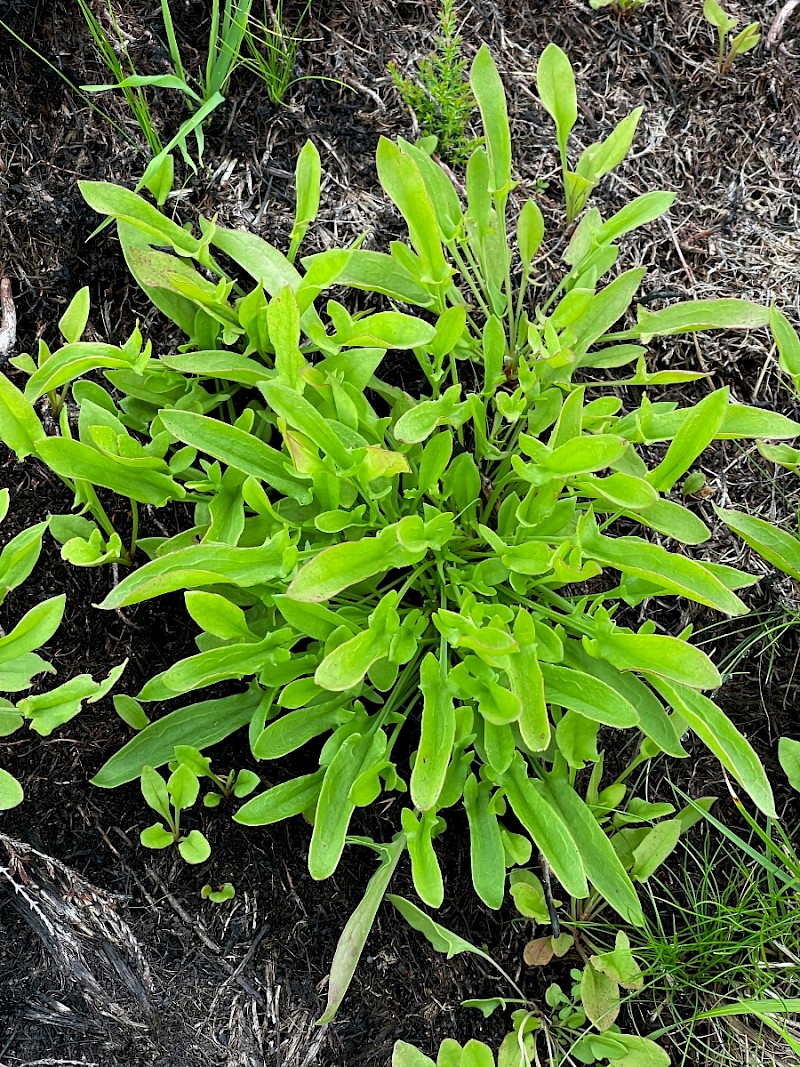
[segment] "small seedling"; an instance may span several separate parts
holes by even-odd
[[[616,13],[626,16],[635,13],[638,9],[646,5],[649,0],[590,0],[590,6],[595,10],[599,10],[610,6]]]
[[[0,625],[0,709],[0,739],[8,737],[26,726],[44,738],[78,714],[84,703],[94,703],[106,695],[123,673],[127,660],[112,669],[104,680],[96,681],[88,674],[77,675],[53,689],[28,693],[38,675],[55,674],[55,668],[38,653],[60,627],[67,599],[63,593],[36,602],[6,633]],[[11,592],[25,582],[37,564],[48,525],[46,520],[23,530],[7,540],[0,554],[0,606]],[[25,799],[22,785],[10,772],[0,767],[0,812],[17,806]],[[6,518],[10,502],[9,490],[0,488],[0,524]]]
[[[231,770],[223,780],[210,769],[210,759],[202,755],[197,749],[190,746],[176,746],[175,751],[176,760],[169,765],[173,771],[181,767],[187,768],[199,779],[204,777],[210,780],[215,790],[205,795],[203,801],[204,806],[210,808],[217,807],[223,800],[233,796],[239,799],[246,797],[256,789],[260,782],[260,777],[250,770]]]
[[[181,764],[170,776],[167,782],[153,767],[145,766],[141,774],[141,791],[148,805],[161,816],[164,822],[155,822],[140,833],[140,841],[145,847],[153,849],[165,849],[176,843],[182,857],[187,863],[196,864],[204,862],[209,856],[211,851],[209,843],[203,834],[195,829],[184,835],[181,829],[181,812],[192,806],[198,798],[199,780],[189,767]]]
[[[731,31],[738,25],[738,20],[728,15],[716,0],[704,0],[703,11],[705,19],[716,28],[718,37],[718,65],[721,73],[729,72],[737,56],[753,49],[760,40],[759,21],[748,24],[734,37],[730,37]]]
[[[235,889],[231,882],[225,882],[218,890],[214,890],[209,883],[204,885],[201,890],[201,898],[209,900],[213,903],[223,903],[234,898],[235,894]]]
[[[436,136],[438,154],[444,159],[454,163],[464,163],[480,141],[467,136],[466,127],[475,106],[475,98],[470,87],[467,75],[467,63],[461,52],[461,41],[457,26],[453,0],[443,0],[439,21],[441,32],[436,42],[436,52],[418,63],[416,80],[402,75],[393,64],[388,67],[394,83],[404,102],[415,114],[423,134]]]

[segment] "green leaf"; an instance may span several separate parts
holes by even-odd
[[[541,54],[536,70],[536,80],[537,92],[544,107],[555,121],[557,130],[557,142],[561,153],[562,168],[566,168],[566,150],[568,137],[577,119],[577,99],[574,75],[568,56],[556,45],[550,42]]]
[[[0,639],[0,663],[5,664],[42,646],[52,637],[60,625],[66,602],[66,596],[61,594],[42,601],[29,610],[11,631]]]
[[[674,192],[655,191],[638,196],[628,203],[604,223],[595,234],[595,240],[600,244],[610,243],[630,231],[644,225],[665,213],[674,201],[676,196]]]
[[[308,500],[308,488],[293,477],[288,457],[260,440],[253,434],[210,417],[192,412],[170,409],[159,412],[162,425],[179,440],[207,454],[231,467],[266,483],[269,488],[304,503]]]
[[[37,454],[37,444],[45,439],[45,431],[32,405],[20,390],[4,375],[0,373],[0,440],[16,454],[18,460],[22,461],[26,456]]]
[[[358,777],[381,761],[386,748],[386,738],[381,729],[366,735],[355,733],[345,738],[327,768],[318,800],[308,862],[309,872],[314,880],[324,880],[334,873],[341,857],[349,824],[355,805],[350,798],[351,788]]]
[[[51,437],[38,443],[37,452],[42,461],[62,478],[80,480],[109,489],[123,497],[162,508],[168,501],[183,499],[186,494],[184,488],[171,477],[164,462],[151,457],[135,458],[108,455],[79,441]]]
[[[307,363],[300,350],[300,314],[296,299],[288,285],[270,300],[267,311],[267,317],[270,340],[275,349],[275,369],[280,380],[290,388],[301,390],[301,372]]]
[[[205,591],[187,591],[184,595],[187,610],[192,618],[202,630],[226,641],[241,640],[257,641],[256,635],[249,629],[245,612],[225,596]]]
[[[444,256],[439,233],[436,215],[423,179],[415,162],[385,137],[380,137],[376,156],[376,163],[381,185],[400,211],[407,224],[412,245],[420,258],[425,273],[418,279],[424,284],[440,285],[449,277],[450,271]]]
[[[703,7],[703,11],[704,17],[724,35],[726,34],[737,25],[737,19],[728,15],[716,0],[704,0]]]
[[[174,838],[161,823],[155,823],[140,832],[140,842],[144,847],[158,850],[170,847],[174,842]]]
[[[237,773],[234,786],[233,794],[237,799],[241,799],[251,794],[260,783],[260,777],[252,771],[246,770],[242,770]]]
[[[28,379],[25,389],[25,396],[32,404],[46,393],[51,392],[91,371],[100,369],[109,370],[131,368],[132,357],[116,346],[102,343],[84,343],[67,344],[54,354]]]
[[[621,930],[616,933],[614,950],[597,955],[591,957],[591,963],[594,968],[626,988],[636,990],[642,990],[644,982],[642,973],[630,949],[630,942],[626,933]]]
[[[330,419],[326,419],[311,403],[298,393],[288,388],[276,380],[270,380],[259,387],[269,405],[278,416],[286,420],[288,424],[307,436],[323,453],[333,461],[340,470],[347,471],[352,463],[350,449],[340,437]]]
[[[307,811],[317,803],[326,769],[322,768],[315,772],[290,779],[274,786],[253,798],[241,807],[232,818],[238,823],[251,826],[271,825]]]
[[[579,159],[576,170],[577,175],[586,179],[593,185],[618,165],[626,156],[632,143],[638,123],[644,108],[639,106],[624,119],[620,121],[614,129],[603,141],[592,144],[584,151]]]
[[[196,802],[199,792],[199,781],[197,776],[189,766],[181,763],[170,776],[167,783],[167,791],[174,807],[178,811],[191,807]]]
[[[514,812],[548,862],[556,877],[567,893],[582,900],[588,893],[584,868],[580,854],[570,833],[558,810],[548,802],[542,804],[542,797],[528,778],[524,759],[518,751],[509,770],[501,779],[501,785]]]
[[[444,660],[440,661],[431,653],[427,653],[420,666],[420,687],[423,697],[419,746],[411,778],[410,788],[413,802],[420,811],[427,811],[435,808],[443,787],[452,755],[455,738],[456,722],[452,689],[447,679],[447,668]]]
[[[458,428],[463,425],[469,416],[467,403],[460,400],[461,387],[456,385],[447,389],[445,393],[436,400],[421,400],[401,415],[394,428],[395,437],[401,442],[417,444],[429,437],[438,426],[450,426]]]
[[[474,954],[487,960],[487,954],[466,940],[439,924],[414,904],[403,897],[393,894],[387,894],[386,899],[390,901],[412,927],[424,935],[436,951],[445,954],[448,959],[465,952]]]
[[[200,242],[180,226],[135,193],[121,186],[109,182],[79,181],[78,186],[86,202],[99,213],[128,221],[144,233],[152,243],[170,246],[187,255],[194,255],[200,250]]]
[[[637,326],[625,332],[623,337],[640,337],[647,345],[653,337],[674,335],[702,330],[721,329],[750,329],[770,324],[770,310],[745,300],[727,298],[682,302],[654,312],[641,305],[637,311]]]
[[[337,280],[342,285],[370,292],[380,293],[413,306],[429,307],[434,303],[434,298],[409,271],[403,267],[391,256],[385,253],[360,249],[354,249]],[[304,257],[303,264],[309,268],[315,257]]]
[[[584,527],[581,540],[584,555],[633,577],[641,579],[664,591],[684,596],[733,616],[747,613],[747,606],[710,571],[697,562],[639,538],[625,536],[605,537],[590,523]]]
[[[762,519],[730,509],[724,509],[714,506],[718,516],[753,549],[766,560],[778,569],[796,580],[800,580],[800,539],[796,533],[790,533]]]
[[[150,721],[140,704],[132,697],[122,694],[113,696],[113,703],[115,711],[125,723],[135,730],[140,731],[149,725]]]
[[[397,567],[412,565],[419,562],[427,552],[427,544],[407,548],[397,541],[400,523],[396,523],[391,526],[385,527],[375,537],[365,537],[356,542],[346,542],[323,549],[301,567],[287,590],[287,597],[303,602],[319,603],[330,599],[349,587]]]
[[[266,667],[270,659],[268,654],[288,631],[276,631],[258,642],[248,641],[209,649],[179,661],[150,679],[136,696],[142,702],[164,700],[229,679],[239,680],[258,673]]]
[[[402,1041],[397,1041],[394,1046],[393,1050],[391,1067],[437,1067],[432,1059],[425,1055],[413,1046]]]
[[[638,927],[644,925],[644,915],[636,892],[608,838],[590,809],[565,779],[555,774],[549,774],[543,781],[542,786],[552,804],[557,808],[576,843],[588,878],[594,887],[624,920]]]
[[[616,629],[609,633],[605,633],[598,629],[598,636],[594,639],[584,638],[584,646],[591,654],[605,659],[619,670],[647,672],[698,689],[717,689],[723,682],[717,669],[705,653],[681,639],[659,634],[628,634]]]
[[[32,678],[36,675],[42,673],[56,673],[51,665],[35,653],[28,653],[8,661],[0,663],[0,691],[8,693],[15,693],[30,688]]]
[[[501,907],[505,893],[506,865],[500,827],[496,815],[491,806],[492,786],[486,782],[479,783],[472,773],[464,783],[463,801],[469,824],[472,883],[478,896],[490,908],[497,909]]]
[[[659,465],[648,474],[647,480],[658,492],[669,492],[715,437],[723,419],[729,400],[729,391],[727,387],[715,391],[696,404],[671,443],[665,456]]]
[[[663,695],[697,735],[746,791],[762,812],[772,818],[776,817],[773,795],[770,784],[762,764],[752,747],[718,706],[708,698],[694,690],[653,677],[651,681],[655,689]]]
[[[594,721],[621,728],[627,728],[637,725],[640,719],[635,708],[622,693],[608,685],[600,679],[574,668],[545,663],[541,663],[541,670],[543,675],[547,702],[568,708]]]
[[[170,552],[147,563],[128,576],[108,594],[99,606],[107,610],[137,603],[178,590],[221,584],[249,588],[254,584],[265,583],[285,572],[284,555],[288,546],[288,538],[279,536],[261,546],[253,548],[234,548],[217,544],[195,545]]]
[[[514,637],[520,650],[508,656],[508,663],[505,669],[511,693],[519,700],[521,710],[517,722],[523,742],[533,752],[545,751],[550,741],[550,725],[547,708],[544,679],[537,653],[537,639],[535,625],[528,611],[519,609],[514,624]]]
[[[59,330],[68,343],[71,344],[79,341],[86,327],[90,308],[89,286],[85,286],[76,292],[66,310],[61,317],[58,324]]]
[[[623,1046],[626,1051],[624,1056],[615,1056],[612,1062],[615,1067],[669,1067],[671,1060],[667,1053],[652,1041],[647,1038],[623,1033],[614,1033],[614,1041]]]
[[[45,521],[29,527],[16,535],[8,541],[0,554],[0,605],[9,592],[23,583],[33,570],[40,555],[43,535],[49,523]]]
[[[574,325],[575,337],[573,348],[578,357],[583,357],[591,345],[600,340],[607,332],[626,312],[646,273],[646,268],[634,268],[625,272],[594,296],[587,310]],[[594,356],[590,355],[579,359],[579,363],[591,361]]]
[[[800,379],[800,336],[784,314],[778,308],[772,307],[770,311],[770,328],[778,350],[780,367],[783,372],[791,376],[796,388]]]
[[[8,772],[0,767],[0,810],[8,810],[20,804],[24,798],[24,792],[19,782]]]
[[[208,859],[211,853],[211,848],[206,838],[200,831],[193,829],[186,838],[182,839],[178,844],[178,849],[182,857],[187,863],[194,864],[198,864],[204,862]]]
[[[613,1024],[619,1013],[620,1007],[619,987],[616,981],[596,969],[589,963],[584,967],[580,985],[581,1003],[589,1020],[594,1024],[601,1033],[609,1029]]]
[[[328,638],[342,623],[342,619],[333,611],[321,604],[306,602],[292,599],[284,594],[275,594],[273,599],[276,606],[285,619],[297,632],[322,642],[326,642]]]
[[[778,754],[780,763],[793,789],[800,792],[800,742],[786,737],[779,738]]]
[[[346,721],[353,714],[345,709],[339,699],[316,706],[303,706],[269,723],[253,743],[253,754],[256,758],[268,760],[278,759],[302,747],[315,737],[334,729]]]
[[[204,885],[201,890],[201,895],[202,899],[207,899],[214,903],[223,903],[235,897],[235,888],[231,882],[226,882],[217,890],[213,890],[210,884]]]
[[[30,727],[42,736],[49,736],[54,729],[73,718],[81,709],[83,702],[94,703],[101,699],[117,681],[127,664],[127,660],[110,671],[108,676],[101,682],[97,682],[88,674],[79,675],[48,692],[26,697],[18,703],[19,712],[30,720]]]
[[[444,886],[442,873],[433,844],[433,836],[441,823],[433,811],[423,813],[419,820],[410,808],[404,808],[401,812],[401,824],[404,832],[411,865],[412,878],[416,892],[423,902],[433,908],[440,908],[444,898]]]
[[[517,243],[524,270],[529,272],[533,260],[540,246],[544,236],[544,220],[540,209],[534,200],[529,199],[525,201],[518,218],[517,225]]]
[[[377,313],[354,320],[347,329],[338,329],[333,339],[337,345],[353,347],[368,347],[377,346],[388,349],[409,349],[431,345],[435,335],[435,328],[419,318],[395,311]]]
[[[162,365],[185,374],[194,374],[212,379],[221,379],[249,386],[256,387],[268,377],[267,368],[256,359],[229,352],[205,351],[198,351],[176,355],[164,356],[159,359]]]
[[[484,129],[486,150],[488,154],[492,177],[490,193],[506,195],[511,188],[511,141],[504,88],[495,64],[487,45],[483,44],[475,56],[470,73],[470,83],[480,110]]]
[[[258,711],[264,696],[256,687],[247,692],[191,704],[170,713],[147,726],[107,761],[91,781],[100,788],[113,788],[133,780],[141,774],[144,765],[161,766],[173,758],[176,745],[187,744],[199,749],[204,749],[222,740],[249,722]]]
[[[141,770],[141,790],[146,803],[169,823],[172,818],[171,805],[166,783],[162,776],[151,766],[144,766]]]
[[[295,170],[296,201],[295,216],[288,259],[293,262],[298,248],[310,224],[316,218],[320,201],[321,164],[319,153],[314,143],[308,139],[299,153]]]
[[[648,831],[641,842],[633,850],[634,863],[630,874],[634,880],[642,883],[649,879],[674,850],[682,831],[682,825],[680,819],[672,819],[659,822]]]
[[[317,1022],[321,1025],[332,1021],[350,985],[367,939],[372,929],[378,909],[385,895],[395,869],[405,847],[405,838],[400,833],[390,845],[379,846],[381,858],[380,865],[371,877],[362,899],[348,920],[337,944],[329,976],[327,1001],[325,1011]]]

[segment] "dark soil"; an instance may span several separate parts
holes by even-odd
[[[24,782],[26,803],[0,818],[0,1064],[74,1063],[132,1067],[386,1065],[398,1037],[432,1052],[443,1037],[483,1037],[496,1047],[506,1023],[459,1008],[463,998],[497,993],[495,976],[464,955],[446,962],[386,906],[381,911],[350,992],[334,1024],[318,1028],[334,946],[375,865],[370,852],[350,847],[331,882],[314,883],[305,869],[310,830],[301,822],[249,831],[204,808],[195,818],[213,844],[212,859],[197,870],[167,854],[143,851],[137,836],[149,817],[136,786],[105,793],[87,781],[130,734],[106,698],[47,739],[22,733],[0,743],[1,762]],[[536,58],[550,39],[567,48],[577,71],[582,112],[577,135],[587,144],[641,102],[647,106],[632,155],[594,198],[605,215],[639,192],[672,187],[680,194],[670,215],[629,246],[626,259],[649,265],[648,292],[656,299],[735,295],[778,305],[797,323],[800,304],[800,22],[796,11],[772,48],[763,42],[724,78],[716,73],[713,35],[699,3],[652,2],[633,19],[593,11],[581,0],[558,3],[468,0],[461,7],[466,55],[488,41],[509,89],[520,197],[535,194],[552,217],[560,194],[551,124],[532,94]],[[17,352],[35,350],[39,337],[55,344],[58,319],[77,288],[88,284],[93,302],[88,335],[110,340],[126,336],[138,320],[158,351],[173,349],[177,339],[130,280],[111,227],[88,240],[98,221],[77,190],[82,177],[132,183],[145,166],[138,129],[115,94],[94,98],[120,127],[111,126],[68,86],[107,80],[73,0],[0,0],[0,207],[0,277],[10,277],[18,318]],[[207,132],[206,169],[187,179],[177,208],[182,219],[218,212],[221,223],[251,229],[284,248],[293,218],[293,165],[306,137],[315,140],[323,159],[323,204],[310,249],[367,235],[367,246],[383,248],[402,231],[377,182],[373,158],[379,136],[413,136],[415,129],[386,72],[389,60],[408,71],[432,43],[437,8],[433,2],[336,5],[318,0],[303,28],[299,81],[282,109],[272,104],[260,82],[240,71]],[[46,651],[62,680],[84,671],[100,677],[127,656],[126,692],[194,648],[179,598],[167,598],[118,613],[95,610],[116,579],[110,568],[70,570],[48,539],[37,570],[0,610],[3,627],[42,597],[67,592],[66,620]],[[719,698],[774,773],[777,736],[798,735],[798,628],[783,636],[770,674],[764,656],[746,659]],[[661,364],[709,370],[713,386],[729,384],[738,400],[794,411],[792,396],[780,384],[766,335],[723,336],[652,349]],[[553,975],[523,972],[521,955],[530,927],[481,907],[470,887],[468,856],[452,831],[441,846],[448,891],[440,922],[482,945],[536,998]],[[743,503],[767,517],[789,513],[798,500],[792,479],[773,481],[733,448],[714,451],[707,469],[718,503]],[[61,484],[35,463],[19,464],[0,444],[0,485],[11,489],[12,509],[2,528],[3,540],[50,513],[67,512],[72,502]],[[157,0],[112,2],[142,73],[166,70]],[[187,64],[202,62],[209,0],[177,0],[172,6]],[[716,763],[700,749],[670,771],[672,780],[691,795],[726,792]],[[798,591],[769,574],[753,594],[754,608],[775,612],[796,608]],[[200,887],[229,880],[237,886],[235,903],[216,907],[200,901]],[[236,738],[213,754],[218,767],[250,765],[246,740]],[[773,0],[734,8],[743,21],[760,18],[766,31],[782,6]],[[179,107],[166,91],[157,97],[157,119],[167,137],[180,119]],[[721,560],[760,566],[719,531],[715,547]],[[387,841],[396,828],[391,805],[362,828]],[[737,642],[733,629],[714,639],[720,654]],[[409,890],[409,872],[401,867],[394,889]]]

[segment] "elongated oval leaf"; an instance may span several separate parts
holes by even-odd
[[[604,536],[587,525],[581,542],[584,554],[627,575],[641,579],[664,591],[684,596],[733,616],[747,613],[747,607],[714,573],[692,559],[669,552],[661,547],[638,538],[625,536],[614,538]]]
[[[651,673],[697,689],[717,689],[723,682],[716,667],[704,652],[685,641],[668,635],[656,634],[631,634],[615,631],[611,633],[600,633],[593,641],[585,637],[584,646],[593,654],[609,661],[613,666],[622,671],[634,670]]]
[[[266,582],[284,573],[285,566],[284,557],[288,544],[281,536],[256,548],[234,548],[223,545],[195,545],[168,553],[149,562],[125,578],[109,593],[99,606],[104,609],[111,609],[137,603],[178,590],[225,584],[247,587]]]
[[[800,537],[795,533],[790,533],[762,519],[729,509],[715,508],[717,515],[755,551],[779,570],[800,581]]]
[[[445,666],[432,654],[428,653],[420,665],[420,688],[423,695],[420,741],[412,774],[410,788],[413,802],[421,812],[435,808],[443,787],[452,755],[456,726],[456,720],[452,692],[447,682]]]
[[[470,835],[471,874],[474,888],[478,895],[489,908],[497,909],[501,907],[504,897],[506,874],[506,864],[501,832],[496,814],[490,807],[492,788],[488,782],[478,783],[474,775],[470,774],[464,785],[464,805],[468,820]]]
[[[24,796],[24,791],[17,779],[4,769],[0,767],[0,811],[8,810],[22,803]]]
[[[511,140],[504,88],[490,51],[484,43],[476,54],[470,73],[470,82],[481,113],[485,137],[485,142],[492,174],[492,183],[490,191],[496,194],[507,194],[511,183]]]
[[[37,443],[45,439],[45,431],[31,403],[24,395],[4,374],[0,373],[0,440],[15,453],[21,462],[26,456],[37,453]]]
[[[165,471],[151,469],[154,461],[149,457],[138,459],[109,455],[78,441],[60,437],[51,437],[39,442],[37,446],[38,455],[59,477],[87,481],[96,486],[101,486],[132,500],[161,507],[171,500],[183,499],[186,495],[184,487],[172,478],[165,463],[158,464]]]
[[[147,726],[106,762],[92,780],[92,784],[104,788],[113,788],[131,781],[140,775],[144,765],[159,767],[173,759],[176,745],[190,745],[194,748],[203,749],[219,742],[249,722],[263,701],[263,693],[254,687],[246,693],[191,704],[172,712]]]
[[[348,920],[338,941],[331,966],[328,988],[328,997],[325,1011],[317,1022],[322,1025],[333,1019],[350,984],[368,936],[372,929],[377,911],[385,895],[395,869],[405,847],[405,838],[400,833],[391,845],[381,847],[381,863],[372,876],[362,899]]]
[[[66,602],[66,594],[61,594],[42,601],[29,610],[9,633],[0,638],[0,663],[8,662],[33,651],[47,642],[54,634],[61,622]]]
[[[502,776],[501,785],[515,814],[547,861],[566,892],[580,900],[588,895],[585,871],[581,855],[567,826],[557,809],[549,801],[543,802],[542,796],[528,777],[522,755],[518,751],[508,772]]]
[[[321,769],[315,772],[298,777],[276,785],[255,797],[240,808],[233,817],[235,821],[244,825],[253,826],[269,825],[280,822],[309,810],[318,798],[325,770]]]
[[[594,721],[621,728],[632,727],[638,723],[639,717],[635,707],[618,691],[609,686],[598,678],[573,668],[543,662],[541,666],[547,702],[570,709]]]
[[[396,532],[393,527],[386,527],[376,537],[366,537],[356,542],[347,542],[324,549],[303,565],[289,586],[286,595],[294,600],[318,603],[328,600],[345,589],[401,565],[409,565],[420,561],[427,550],[427,546],[418,549],[401,546],[391,538]]]
[[[626,336],[639,337],[647,344],[655,336],[668,336],[701,330],[722,329],[749,329],[770,324],[769,309],[744,300],[727,298],[682,302],[654,312],[640,306],[637,313],[638,322],[637,327],[627,332]]]
[[[692,689],[652,676],[651,681],[654,688],[664,696],[697,735],[746,791],[762,812],[772,818],[776,817],[774,801],[771,786],[760,760],[750,744],[718,706],[710,699]]]
[[[400,211],[407,224],[412,245],[422,261],[425,273],[419,280],[423,283],[440,284],[448,277],[449,271],[441,244],[435,212],[423,179],[415,162],[388,139],[381,137],[376,154],[376,162],[381,185]]]
[[[544,791],[567,825],[579,849],[586,875],[595,888],[624,919],[635,926],[643,926],[644,917],[637,893],[619,858],[592,811],[565,778],[552,774],[546,777],[538,789]]]
[[[292,476],[287,457],[251,434],[213,418],[191,412],[173,409],[165,409],[159,413],[164,427],[180,441],[210,455],[233,468],[265,482],[271,488],[285,495],[303,502],[307,502],[308,488]]]
[[[536,76],[537,91],[544,107],[555,121],[557,129],[557,141],[562,155],[562,166],[566,166],[566,149],[568,137],[577,119],[577,97],[574,77],[571,65],[566,55],[557,45],[551,43],[544,49],[537,65]]]

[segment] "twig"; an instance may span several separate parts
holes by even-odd
[[[16,344],[16,331],[17,323],[16,310],[13,302],[10,279],[4,276],[0,282],[0,362],[5,360]]]
[[[787,0],[776,16],[771,26],[766,38],[766,43],[768,47],[772,49],[778,46],[782,37],[786,23],[794,10],[800,4],[800,0]]]

